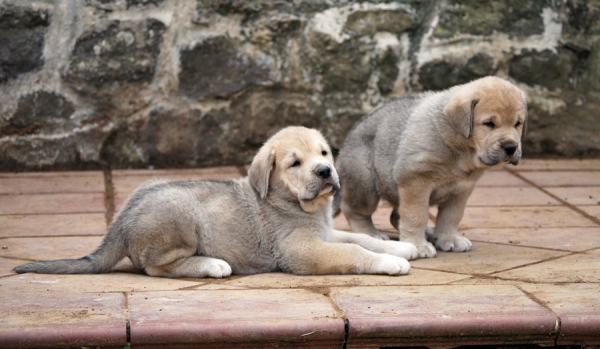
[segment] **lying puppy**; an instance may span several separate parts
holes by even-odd
[[[459,235],[458,226],[463,216],[466,203],[477,181],[486,169],[503,162],[518,163],[522,152],[520,139],[525,137],[527,126],[527,108],[525,93],[505,80],[494,77],[487,77],[437,93],[429,92],[412,97],[402,98],[385,105],[360,121],[349,134],[339,154],[336,164],[344,187],[335,197],[334,212],[341,210],[347,218],[352,230],[386,239],[387,236],[378,231],[370,219],[381,197],[394,206],[390,221],[399,231],[401,241],[414,243],[419,250],[419,257],[435,257],[436,249],[426,238],[426,233],[439,249],[445,251],[468,251],[473,246],[468,239]],[[427,227],[429,205],[439,205],[435,231]]]
[[[280,131],[267,141],[253,160],[247,178],[227,181],[151,181],[135,191],[115,218],[101,246],[94,253],[79,259],[68,259],[24,264],[13,269],[19,273],[29,272],[61,274],[107,273],[126,255],[137,268],[152,276],[171,277],[226,277],[232,274],[248,274],[277,271],[301,274],[365,273],[395,275],[408,273],[410,268],[407,259],[416,258],[417,250],[412,244],[379,240],[363,234],[356,234],[332,230],[331,197],[340,186],[329,146],[318,131],[300,127],[290,127]]]

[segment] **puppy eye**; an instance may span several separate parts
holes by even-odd
[[[322,154],[323,156],[327,156],[328,152],[324,150],[323,149]]]
[[[493,122],[489,121],[490,122],[485,122],[484,125],[492,129],[495,128],[495,124]]]
[[[301,165],[301,162],[300,161],[296,161],[290,166],[293,167],[297,167]]]
[[[522,122],[518,121],[515,126],[516,127],[518,127],[522,124],[520,123]]]

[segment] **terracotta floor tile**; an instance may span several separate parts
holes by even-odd
[[[573,205],[600,205],[600,187],[592,187],[588,186],[586,187],[560,187],[556,188],[552,187],[546,188],[545,189],[552,194],[555,195],[562,200]]]
[[[508,244],[518,246],[523,246],[563,250],[568,251],[581,251],[593,248],[600,247],[600,228],[588,227],[590,228],[518,228],[496,229],[474,229],[464,230],[461,232],[474,241]]]
[[[19,258],[29,260],[43,260],[69,258],[80,258],[94,251],[100,244],[103,238],[102,236],[79,236],[75,237],[48,237],[26,238],[8,238],[0,240],[1,245],[7,247],[0,250],[0,257],[6,257]]]
[[[236,167],[231,166],[229,167],[218,167],[202,169],[191,169],[187,170],[183,169],[171,170],[114,170],[112,180],[115,192],[129,194],[146,181],[156,179],[183,180],[191,180],[212,179],[221,180],[242,178],[242,176]]]
[[[522,160],[517,167],[513,167],[511,168],[518,171],[527,170],[600,170],[600,159],[522,159]]]
[[[229,279],[207,279],[205,284],[196,289],[218,289],[222,287],[225,289],[262,289],[267,288],[280,289],[314,287],[340,287],[363,286],[426,285],[445,284],[458,280],[467,278],[468,276],[443,272],[424,270],[413,270],[408,275],[398,276],[376,275],[335,275],[313,276],[303,276],[280,273],[270,273],[245,276],[233,277]]]
[[[519,174],[541,187],[555,187],[600,186],[600,171],[549,171],[540,172],[533,171],[529,172],[523,172]]]
[[[596,219],[600,220],[600,206],[578,206],[578,208],[592,216],[598,218]]]
[[[412,269],[411,273],[416,273],[419,268],[465,274],[489,274],[523,265],[537,262],[551,258],[565,255],[569,252],[564,252],[522,247],[483,243],[484,242],[473,242],[473,247],[471,251],[465,252],[446,252],[438,251],[435,258],[418,259],[411,262]]]
[[[45,215],[8,215],[0,216],[0,237],[16,237],[39,236],[91,235],[104,235],[107,231],[107,227],[105,217],[103,213],[91,213],[87,214],[67,214]]]
[[[557,345],[596,345],[600,344],[600,287],[596,284],[573,284],[551,285],[543,284],[545,285],[523,285],[521,288],[546,304],[561,320],[561,330],[557,341]]]
[[[514,175],[506,171],[486,171],[477,183],[477,186],[482,187],[529,187],[530,185],[526,182]]]
[[[551,206],[524,206],[520,207],[467,207],[460,225],[460,229],[475,228],[541,228],[564,227],[592,227],[597,225],[595,223],[567,207]]]
[[[344,322],[327,298],[323,295],[302,290],[227,290],[223,291],[197,291],[143,292],[132,294],[129,298],[129,305],[131,321],[131,347],[150,344],[159,347],[166,345],[188,344],[205,345],[218,343],[222,346],[233,347],[241,347],[254,345],[283,346],[293,344],[305,347],[341,347],[344,340]]]
[[[0,289],[4,292],[8,290],[34,290],[43,292],[48,290],[54,292],[62,292],[67,295],[73,292],[90,292],[94,293],[103,292],[135,292],[176,290],[196,286],[203,283],[203,278],[196,281],[153,277],[138,274],[115,272],[115,273],[88,275],[52,275],[36,274],[30,273],[0,278]]]
[[[493,187],[476,187],[470,197],[467,203],[468,206],[532,206],[555,205],[560,205],[561,203],[537,188],[529,187],[505,187],[501,188]]]
[[[64,173],[60,172],[38,173],[38,176],[28,175],[16,175],[8,177],[0,177],[0,194],[29,194],[52,193],[69,193],[98,192],[102,193],[105,189],[103,172],[91,171],[89,172],[80,172]]]
[[[486,286],[476,285],[454,285],[450,286],[372,287],[335,288],[331,290],[331,296],[346,314],[349,324],[348,348],[356,348],[416,345],[422,346],[463,345],[510,344],[510,342],[523,343],[530,341],[538,343],[553,344],[556,318],[551,312],[530,299],[516,287],[503,285]]]
[[[0,215],[15,214],[48,214],[71,213],[93,213],[97,212],[101,213],[106,211],[104,193],[61,193],[59,194],[42,194],[38,195],[34,194],[14,195],[0,195]]]
[[[39,291],[32,291],[23,288],[0,292],[0,303],[2,307],[0,314],[0,348],[24,348],[45,347],[49,345],[56,347],[80,347],[83,342],[87,346],[117,346],[122,347],[127,344],[126,327],[124,316],[124,295],[120,293],[107,294],[70,292],[67,297],[64,292]]]
[[[596,250],[592,252],[571,255],[556,259],[499,273],[493,275],[501,278],[525,281],[535,283],[553,283],[557,282],[576,283],[582,282],[595,283],[600,283],[600,250]]]

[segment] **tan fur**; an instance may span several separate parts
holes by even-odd
[[[318,131],[300,127],[289,127],[280,131],[267,141],[253,160],[247,178],[233,181],[156,181],[145,184],[134,192],[117,216],[102,244],[94,253],[76,260],[62,260],[31,263],[14,268],[18,272],[59,273],[96,273],[109,272],[118,261],[127,255],[135,266],[149,275],[167,277],[226,277],[232,274],[249,274],[273,271],[281,271],[299,274],[363,273],[396,275],[409,273],[410,267],[407,259],[417,258],[417,250],[412,244],[390,241],[386,242],[364,235],[337,231],[332,228],[331,202],[333,193],[340,188],[329,145]]]
[[[346,216],[353,231],[366,233],[382,238],[387,238],[374,227],[371,217],[380,199],[385,199],[395,207],[390,222],[399,229],[401,241],[413,243],[418,247],[420,257],[433,257],[436,253],[434,246],[426,240],[426,235],[442,251],[468,251],[473,246],[469,240],[458,233],[458,227],[467,201],[476,182],[486,169],[504,162],[518,163],[521,156],[521,139],[525,139],[527,123],[527,109],[525,93],[504,79],[487,77],[437,93],[428,92],[417,96],[397,100],[382,107],[359,122],[348,136],[338,158],[337,166],[344,186],[342,192],[337,194],[335,210],[339,207]],[[427,227],[429,205],[439,205],[435,231]]]

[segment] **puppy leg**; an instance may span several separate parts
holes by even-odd
[[[348,243],[356,244],[372,252],[390,254],[410,260],[417,258],[419,253],[417,248],[413,244],[399,241],[384,241],[365,234],[354,233],[350,233],[342,231],[332,230],[331,242]]]
[[[288,238],[285,243],[280,246],[283,250],[283,257],[279,264],[284,271],[296,274],[307,275],[346,274],[381,274],[394,275],[407,274],[411,268],[407,259],[391,255],[375,253],[355,244],[325,242],[317,238],[308,238]]]
[[[400,220],[399,209],[398,207],[394,207],[393,211],[391,213],[390,217],[390,221],[391,225],[397,229],[399,232],[399,224]],[[425,231],[427,241],[432,242],[430,243],[435,243],[434,229],[427,227],[426,226]]]
[[[451,197],[446,201],[440,204],[438,208],[438,213],[436,221],[436,226],[434,231],[436,247],[443,251],[451,251],[462,252],[471,250],[472,244],[468,238],[459,235],[458,226],[463,216],[467,200],[470,195],[471,191],[467,191]]]
[[[203,278],[207,277],[220,278],[231,276],[232,270],[229,264],[223,260],[219,259],[201,256],[192,256],[185,258],[181,258],[165,265],[155,266],[145,266],[146,273],[151,276],[168,277],[174,278],[178,277]]]
[[[353,182],[357,181],[350,178],[343,178],[341,209],[349,224],[353,232],[366,234],[384,240],[389,240],[388,236],[377,229],[373,223],[371,216],[375,212],[380,199],[378,195],[375,183],[371,179],[375,176],[367,170],[367,164],[364,167],[358,166],[353,167],[354,174],[352,178],[365,178],[366,180],[355,183]]]
[[[400,241],[412,243],[416,246],[419,252],[419,258],[428,258],[436,256],[436,251],[434,246],[426,240],[425,233],[429,217],[429,197],[432,190],[416,180],[406,181],[399,187],[400,207],[400,220],[399,225]]]

